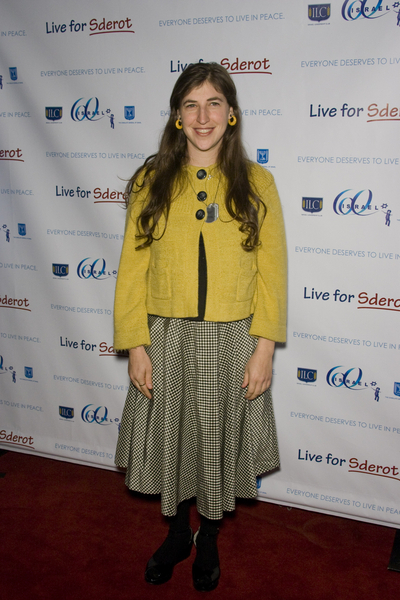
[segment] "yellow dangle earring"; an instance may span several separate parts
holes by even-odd
[[[237,122],[237,119],[235,115],[233,114],[231,115],[230,116],[228,122],[230,126],[235,126]]]
[[[176,128],[179,129],[179,130],[183,128],[183,127],[182,123],[181,118],[178,118],[175,123]]]

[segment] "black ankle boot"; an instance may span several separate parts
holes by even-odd
[[[183,532],[169,531],[167,537],[163,543],[150,559],[147,564],[145,572],[145,580],[149,583],[156,585],[162,584],[166,582],[171,578],[173,571],[175,565],[189,557],[193,542],[193,533],[190,528]]]
[[[196,590],[201,591],[210,591],[216,588],[218,584],[220,576],[220,570],[217,543],[218,530],[214,533],[203,533],[201,529],[194,535],[194,542],[197,549],[196,559],[192,567],[192,571],[193,583]]]

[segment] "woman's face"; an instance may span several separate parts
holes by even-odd
[[[192,89],[183,99],[180,107],[179,114],[187,140],[189,163],[196,166],[209,166],[217,161],[218,154],[228,123],[229,116],[233,111],[223,94],[215,89],[211,83],[205,81],[200,87]]]

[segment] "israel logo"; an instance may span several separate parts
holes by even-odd
[[[59,415],[64,418],[67,419],[72,419],[74,416],[74,408],[68,407],[59,406]]]
[[[387,4],[386,7],[382,6],[382,0],[362,0],[358,0],[359,6],[353,6],[357,3],[353,0],[345,0],[345,1],[342,7],[342,15],[345,20],[350,21],[354,21],[360,17],[363,17],[369,19],[375,19],[385,15],[387,12],[383,12],[391,10]],[[392,8],[397,8],[396,3],[394,3]]]
[[[24,369],[25,375],[26,378],[31,379],[33,378],[33,368],[31,367],[26,367],[25,365]]]
[[[91,97],[87,102],[81,97],[72,105],[71,112],[71,117],[73,121],[81,122],[86,119],[91,122],[98,121],[106,116],[112,119],[113,117],[109,108],[104,111],[100,111],[99,106],[99,101],[97,97]],[[84,101],[81,105],[80,102],[83,100]]]
[[[362,376],[363,374],[361,368],[351,368],[344,372],[337,370],[344,368],[341,366],[336,366],[328,371],[326,378],[327,383],[332,387],[339,388],[343,386],[349,389],[363,389],[360,387],[362,384]]]
[[[306,212],[310,212],[312,213],[321,211],[323,206],[323,198],[309,197],[302,197],[302,209]]]
[[[317,370],[312,369],[298,368],[297,371],[297,378],[301,381],[307,383],[315,382],[317,379]]]
[[[400,382],[394,382],[394,393],[395,395],[400,397]]]
[[[351,214],[359,216],[369,216],[376,213],[379,209],[377,207],[373,208],[372,201],[372,190],[362,190],[353,195],[349,195],[347,194],[353,190],[347,189],[337,195],[333,204],[333,209],[336,214],[345,216]]]
[[[90,424],[95,423],[102,425],[106,425],[110,424],[108,417],[108,409],[104,406],[100,406],[95,409],[91,408],[94,404],[89,404],[84,407],[81,414],[81,417],[83,421]]]
[[[267,164],[269,159],[269,150],[267,149],[257,149],[257,162],[260,164]]]
[[[135,106],[125,106],[124,109],[124,116],[126,120],[133,120],[135,117]]]
[[[96,259],[92,262],[87,262],[93,260],[90,258],[85,258],[78,264],[77,271],[77,275],[82,279],[87,279],[91,278],[98,280],[103,280],[111,276],[111,272],[106,270],[106,262],[104,258],[100,259],[101,258]],[[117,271],[113,270],[112,275],[116,276]]]
[[[19,236],[26,236],[26,224],[20,223],[18,223],[18,232]]]
[[[308,17],[311,21],[315,21],[320,22],[329,19],[330,15],[330,4],[314,4],[308,6]]]
[[[62,107],[46,107],[45,111],[46,119],[52,121],[54,121],[61,120],[63,112],[63,111]]]
[[[15,67],[11,68],[11,67],[9,68],[10,76],[11,80],[13,81],[17,81],[18,78],[17,73],[17,68]]]
[[[52,269],[53,275],[57,276],[58,277],[64,277],[68,275],[69,273],[69,266],[68,264],[54,263],[52,265]]]

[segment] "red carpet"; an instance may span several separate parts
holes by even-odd
[[[215,600],[259,598],[265,600],[395,600],[400,595],[400,573],[387,570],[395,533],[395,529],[259,502],[239,502],[234,515],[226,516],[219,540],[222,576],[218,588],[207,595],[194,591],[191,581],[191,566],[194,556],[176,567],[171,581],[157,588],[144,582],[144,565],[165,535],[165,525],[159,511],[158,499],[131,494],[125,488],[122,474],[13,452],[0,456],[1,520],[1,599],[6,600],[105,600],[190,599],[210,596]]]

